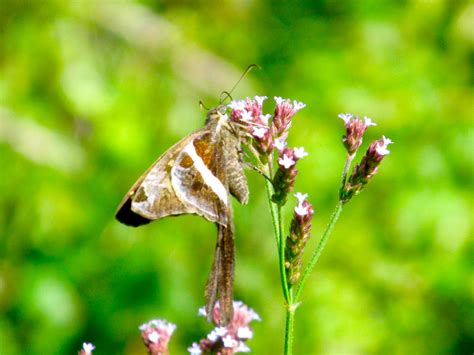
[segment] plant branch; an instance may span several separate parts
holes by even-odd
[[[339,217],[343,207],[343,203],[339,200],[331,216],[328,224],[308,264],[306,267],[294,297],[295,302],[298,302],[303,288],[308,278],[315,266],[322,252],[331,233],[333,228]]]

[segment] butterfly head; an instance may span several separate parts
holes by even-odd
[[[207,115],[206,124],[207,124],[212,122],[221,124],[228,121],[229,118],[227,114],[228,109],[226,105],[219,105],[215,107],[208,111]]]

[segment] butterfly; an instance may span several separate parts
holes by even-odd
[[[220,324],[225,325],[232,319],[233,307],[234,247],[234,235],[233,216],[230,195],[234,196],[241,204],[247,204],[249,196],[249,191],[241,157],[241,144],[244,133],[241,128],[227,116],[227,106],[219,105],[208,112],[205,126],[187,136],[167,150],[138,180],[124,197],[118,208],[116,215],[117,221],[132,226],[139,226],[164,217],[185,214],[196,214],[217,225],[217,241],[213,265],[211,269],[206,287],[207,311],[208,319],[212,318],[214,307],[218,299],[220,306]]]

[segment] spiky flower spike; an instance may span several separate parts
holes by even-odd
[[[300,273],[304,249],[310,236],[311,226],[312,228],[311,222],[314,212],[312,206],[307,199],[307,194],[296,193],[294,196],[298,199],[298,203],[294,210],[294,215],[291,223],[289,236],[286,238],[285,255],[285,266],[287,277],[287,281],[290,287],[295,284],[296,284],[300,277]]]
[[[373,142],[369,147],[364,157],[362,158],[361,163],[355,166],[342,191],[341,196],[341,202],[347,203],[354,195],[358,194],[377,172],[380,164],[384,157],[391,152],[387,149],[388,145],[394,143],[383,135],[382,138]]]
[[[150,355],[164,355],[169,354],[168,349],[168,344],[172,334],[177,326],[165,320],[156,319],[158,320],[152,320],[146,323],[142,324],[139,328],[141,332],[142,339]]]
[[[370,118],[365,117],[363,122],[358,116],[354,116],[350,113],[345,114],[340,114],[337,116],[344,120],[345,125],[346,129],[346,135],[344,135],[342,140],[345,147],[349,156],[354,156],[361,144],[363,140],[363,136],[365,132],[368,127],[376,125]]]
[[[219,326],[219,316],[220,310],[219,303],[216,304],[212,316],[213,322],[216,327],[208,334],[206,338],[194,343],[188,350],[191,354],[218,354],[223,355],[232,354],[240,352],[251,352],[245,342],[253,337],[253,332],[249,325],[251,321],[256,320],[261,321],[257,313],[240,301],[233,301],[234,313],[233,318],[229,324],[225,327]],[[207,316],[204,306],[199,310],[199,314],[203,316]]]

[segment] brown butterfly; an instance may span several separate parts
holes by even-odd
[[[230,194],[237,198],[240,203],[244,204],[248,202],[249,190],[240,157],[242,129],[228,118],[226,106],[220,105],[208,112],[205,126],[181,140],[164,153],[138,180],[126,195],[119,206],[116,217],[122,223],[132,226],[139,226],[166,216],[185,214],[195,214],[217,224],[218,234],[214,261],[206,287],[207,315],[212,318],[213,310],[218,298],[220,302],[220,322],[225,325],[231,320],[233,311],[234,237],[233,219]]]

